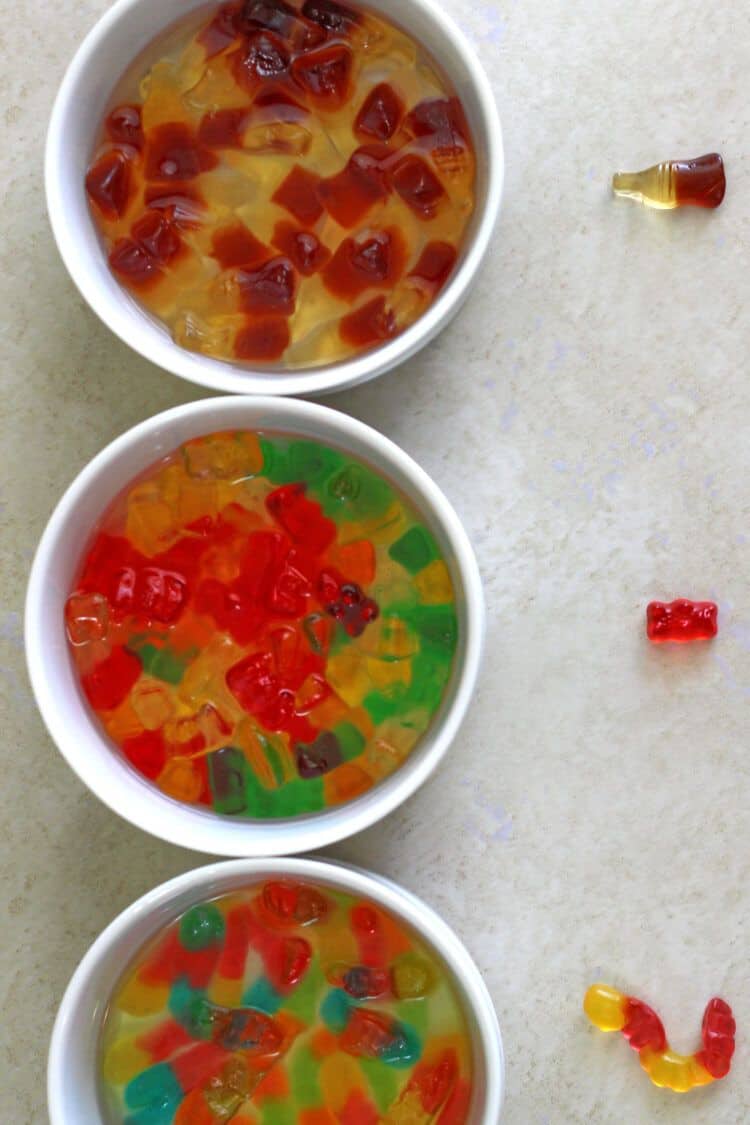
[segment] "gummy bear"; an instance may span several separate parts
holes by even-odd
[[[318,593],[326,612],[339,621],[350,636],[355,637],[361,635],[369,624],[376,620],[379,614],[379,608],[375,600],[367,597],[359,586],[355,583],[348,582],[333,570],[323,570],[318,578]]]
[[[670,603],[651,602],[647,608],[647,636],[653,643],[687,643],[699,640],[706,640],[715,637],[718,631],[718,607],[713,602],[695,602],[685,599],[680,599]]]

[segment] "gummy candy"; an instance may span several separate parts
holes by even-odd
[[[696,602],[684,599],[680,599],[670,603],[651,602],[647,608],[647,636],[653,643],[686,643],[714,638],[718,631],[718,607],[713,602]]]
[[[123,1125],[140,1120],[191,1125],[263,1121],[272,1106],[275,1120],[352,1125],[415,1125],[465,1125],[469,1120],[473,1082],[471,1037],[459,996],[448,972],[426,943],[379,907],[329,887],[289,879],[251,885],[212,901],[195,904],[138,951],[109,1000],[102,1033],[99,1078],[107,1125]],[[377,937],[379,968],[356,961],[357,945],[366,934]],[[420,976],[421,987],[396,994],[392,984],[405,971]]]
[[[706,1006],[702,1026],[703,1049],[689,1056],[680,1055],[670,1049],[661,1020],[652,1009],[639,1000],[629,997],[606,985],[596,984],[589,989],[584,999],[584,1011],[595,1026],[605,1032],[620,1031],[639,1054],[641,1065],[655,1085],[683,1093],[726,1076],[729,1072],[734,1051],[736,1026],[731,1009],[723,1000],[714,997]]]
[[[206,806],[223,817],[298,816],[357,798],[399,766],[416,746],[443,700],[459,638],[451,575],[431,532],[389,481],[330,446],[282,436],[244,432],[212,434],[189,442],[146,471],[116,499],[96,529],[65,607],[65,628],[84,693],[110,738],[139,773],[175,800]],[[276,300],[276,281],[271,279],[264,296]]]
[[[681,206],[692,205],[710,209],[718,208],[723,201],[726,190],[726,178],[722,157],[715,153],[690,160],[664,162],[637,173],[616,173],[613,179],[613,189],[616,195],[631,198],[655,209],[673,209]]]
[[[235,0],[213,10],[200,9],[154,41],[121,79],[102,125],[85,183],[92,215],[102,235],[112,271],[152,315],[162,321],[180,346],[223,360],[288,369],[312,368],[346,358],[394,339],[425,312],[453,271],[475,203],[475,151],[462,104],[423,46],[374,11],[344,6],[332,0]]]

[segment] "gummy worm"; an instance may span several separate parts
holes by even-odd
[[[729,1072],[735,1048],[736,1025],[729,1005],[719,998],[710,999],[704,1013],[701,1032],[703,1049],[689,1056],[680,1055],[670,1049],[661,1020],[651,1008],[637,999],[629,997],[606,985],[596,984],[587,991],[583,1005],[585,1013],[596,1027],[605,1032],[620,1031],[638,1053],[641,1065],[656,1086],[682,1093],[725,1077]]]

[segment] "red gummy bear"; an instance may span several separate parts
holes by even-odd
[[[126,699],[141,673],[141,661],[125,647],[112,648],[110,655],[82,678],[82,687],[92,707],[97,711],[114,709]]]
[[[360,586],[343,578],[333,568],[321,571],[318,581],[318,594],[326,612],[340,622],[349,636],[354,637],[360,636],[368,625],[379,617],[379,607],[376,601],[366,596]]]
[[[686,599],[678,599],[671,603],[651,602],[647,608],[647,633],[649,640],[655,643],[686,643],[714,638],[718,631],[718,608],[714,602],[697,602]]]
[[[279,487],[266,498],[266,506],[268,511],[294,541],[305,546],[306,551],[314,555],[322,554],[336,538],[336,525],[324,515],[320,504],[306,498],[306,484],[295,483]]]

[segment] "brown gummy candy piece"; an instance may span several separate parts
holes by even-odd
[[[357,225],[375,204],[388,196],[390,188],[385,162],[392,157],[392,151],[382,144],[373,144],[357,148],[342,171],[320,182],[318,193],[328,212],[341,226],[350,229]]]
[[[257,318],[249,318],[244,327],[239,330],[235,342],[235,355],[241,359],[268,362],[280,360],[290,340],[288,321],[282,317]]]
[[[228,108],[207,112],[201,120],[198,132],[198,140],[200,144],[208,147],[221,148],[241,147],[243,135],[250,111],[246,108]]]
[[[282,182],[272,197],[272,201],[289,211],[301,224],[312,225],[319,219],[324,210],[318,197],[318,190],[321,180],[316,174],[296,164]]]
[[[339,326],[339,335],[343,341],[353,347],[368,347],[392,338],[398,334],[394,312],[387,307],[385,298],[381,296],[374,298],[361,307],[343,317]]]
[[[343,33],[347,33],[360,22],[360,15],[354,11],[332,0],[306,0],[301,11],[305,17],[328,31]]]
[[[130,145],[140,151],[143,147],[144,139],[140,107],[130,105],[121,105],[112,110],[107,119],[105,125],[108,136],[114,143]]]
[[[145,187],[144,199],[149,208],[164,212],[172,223],[180,229],[194,229],[201,225],[205,208],[205,202],[197,189],[187,184],[150,184]]]
[[[425,246],[417,263],[410,272],[409,276],[420,278],[434,285],[437,290],[442,287],[453,269],[457,257],[456,250],[451,244],[440,240],[436,240],[429,243]]]
[[[293,79],[321,109],[336,109],[342,106],[348,98],[352,63],[352,52],[346,44],[338,43],[307,52],[295,58],[291,66],[291,74]]]
[[[382,231],[376,231],[359,240],[352,238],[344,239],[331,260],[323,271],[322,275],[325,286],[333,295],[351,302],[368,288],[390,288],[400,277],[404,268],[406,253],[403,237],[396,228],[392,227]]]
[[[155,261],[161,264],[167,264],[175,259],[183,247],[182,240],[172,224],[165,215],[152,211],[142,216],[133,226],[131,230],[131,236]]]
[[[237,3],[223,5],[209,24],[198,35],[198,40],[205,48],[207,58],[209,59],[224,51],[236,41],[238,34],[238,22],[241,5]]]
[[[324,266],[332,255],[314,233],[301,229],[286,221],[282,221],[276,224],[272,240],[274,246],[281,250],[292,262],[297,270],[304,276],[311,276]]]
[[[283,41],[271,32],[257,31],[249,37],[244,48],[235,54],[233,70],[235,79],[243,88],[253,93],[264,80],[278,78],[288,71],[291,56]]]
[[[435,217],[440,203],[445,196],[443,186],[429,166],[421,157],[411,154],[400,159],[391,173],[391,181],[396,191],[415,214],[422,220],[429,220]]]
[[[297,122],[305,117],[309,116],[310,110],[292,97],[279,85],[269,81],[256,95],[252,107],[253,119],[269,120],[275,123]]]
[[[325,31],[319,26],[309,21],[283,0],[246,0],[239,18],[239,24],[242,31],[251,32],[259,28],[271,31],[290,43],[296,49],[305,49],[320,44],[325,38]]]
[[[146,175],[148,179],[169,182],[191,180],[201,173],[215,168],[219,160],[214,154],[199,144],[193,131],[186,123],[175,122],[158,125],[149,133],[146,158]]]
[[[121,239],[116,243],[109,256],[109,263],[112,269],[126,284],[136,288],[147,288],[159,281],[163,275],[161,268],[145,248],[130,238]]]
[[[282,0],[244,0],[239,19],[239,26],[244,31],[252,31],[258,28],[262,28],[277,33],[283,37],[287,37],[298,18],[296,11]]]
[[[126,156],[120,151],[111,151],[106,153],[91,166],[87,174],[85,184],[89,199],[106,219],[115,220],[121,217],[126,211],[131,195],[131,174],[129,162]]]
[[[238,267],[253,267],[269,259],[269,250],[240,220],[215,230],[212,241],[212,255],[219,263],[223,270]]]
[[[469,131],[462,105],[457,97],[426,99],[416,105],[407,115],[404,122],[407,131],[417,138],[427,138],[433,149],[452,149],[464,147],[468,144]]]
[[[331,731],[324,731],[311,744],[298,743],[295,747],[295,755],[298,774],[301,778],[308,779],[322,776],[334,769],[343,762],[343,757],[340,743],[337,737]]]
[[[278,257],[253,270],[239,270],[237,277],[242,311],[259,315],[291,316],[294,311],[296,294],[296,276],[292,264],[287,258]]]
[[[397,130],[404,113],[404,104],[391,85],[387,83],[379,83],[369,94],[358,112],[354,125],[355,133],[381,141],[388,141]]]

